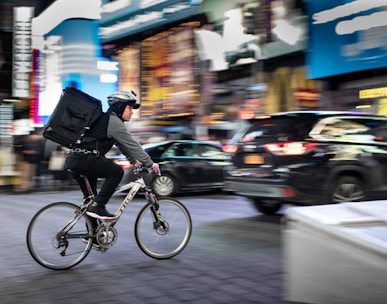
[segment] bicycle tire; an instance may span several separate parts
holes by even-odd
[[[90,220],[87,216],[80,216],[78,213],[80,207],[72,203],[66,202],[56,202],[45,206],[38,211],[33,217],[28,225],[26,237],[27,245],[29,252],[35,261],[44,267],[55,270],[61,270],[68,269],[78,264],[85,259],[91,250],[93,241],[92,232],[92,224]],[[74,223],[68,232],[60,237],[60,232],[70,223]],[[66,241],[68,246],[65,246]]]
[[[186,207],[179,201],[173,198],[164,197],[158,199],[159,210],[162,217],[168,224],[168,230],[160,232],[160,230],[154,228],[154,219],[151,208],[153,204],[149,203],[144,206],[139,213],[136,219],[134,232],[137,244],[142,251],[147,255],[156,259],[168,259],[182,252],[189,242],[192,232],[192,222],[190,214]]]

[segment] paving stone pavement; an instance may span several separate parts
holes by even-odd
[[[38,193],[27,195],[0,195],[0,213],[2,217],[2,233],[0,237],[0,304],[27,303],[51,304],[92,303],[153,303],[157,304],[186,303],[268,303],[272,304],[291,303],[284,300],[284,280],[280,224],[281,216],[271,217],[256,214],[246,200],[231,198],[226,195],[199,196],[195,198],[181,198],[190,211],[193,221],[193,233],[189,245],[180,255],[168,260],[155,260],[144,255],[136,245],[133,234],[134,216],[143,204],[135,203],[129,207],[116,226],[119,236],[117,243],[104,254],[93,250],[82,263],[69,270],[55,271],[43,268],[34,261],[29,254],[25,244],[25,234],[29,220],[38,209],[49,202],[61,200],[77,202],[79,194],[77,191],[62,193]],[[118,198],[114,198],[109,205],[109,210],[118,206]]]

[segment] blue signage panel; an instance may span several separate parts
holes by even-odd
[[[309,44],[307,56],[307,60],[309,69],[309,78],[322,78],[340,74],[378,68],[387,67],[387,1],[355,0],[310,0],[306,2],[308,6],[309,34]]]
[[[100,21],[99,37],[102,43],[104,43],[145,31],[152,28],[156,28],[160,26],[198,14],[198,5],[193,5],[187,0],[130,0],[131,4],[124,7],[119,7],[113,2],[106,4],[102,7],[102,18]],[[118,4],[122,2],[117,2]]]

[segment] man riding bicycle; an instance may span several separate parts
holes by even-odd
[[[136,166],[143,165],[150,170],[160,174],[160,169],[158,164],[153,162],[149,156],[143,149],[140,143],[135,140],[125,127],[124,122],[130,120],[133,113],[133,109],[137,109],[141,106],[137,102],[136,95],[133,91],[129,92],[120,91],[108,96],[109,109],[95,122],[86,135],[91,139],[79,145],[74,146],[68,155],[66,162],[65,168],[70,169],[74,178],[79,184],[86,200],[89,196],[85,182],[80,175],[84,175],[88,177],[93,192],[95,196],[94,201],[89,207],[86,214],[91,217],[103,220],[111,220],[115,218],[115,215],[108,212],[105,206],[113,194],[122,178],[124,172],[122,168],[111,160],[106,158],[105,155],[111,148],[115,144],[131,163]],[[98,178],[105,178],[100,190],[97,193],[97,182]]]

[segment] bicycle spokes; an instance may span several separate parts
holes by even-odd
[[[77,211],[79,207],[72,203],[61,202],[48,205],[43,208],[34,216],[29,225],[27,231],[27,245],[32,257],[40,264],[45,267],[53,269],[67,269],[72,267],[80,262],[86,257],[90,250],[93,242],[92,235],[92,225],[89,219],[85,216],[81,216]]]
[[[184,249],[188,242],[192,231],[192,225],[190,216],[186,208],[177,200],[170,198],[160,198],[157,204],[149,203],[141,210],[136,220],[135,227],[135,237],[138,245],[143,252],[149,256],[158,259],[163,259],[170,258],[178,254]]]

